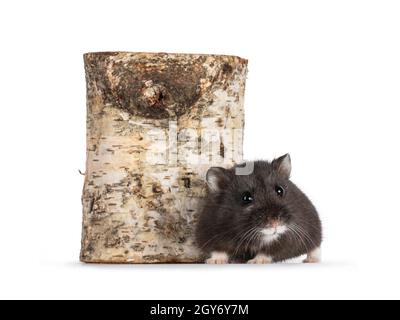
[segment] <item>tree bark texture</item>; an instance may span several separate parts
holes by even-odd
[[[243,132],[244,120],[243,106],[245,81],[247,72],[247,61],[234,56],[113,52],[109,53],[89,53],[84,55],[87,86],[87,159],[83,197],[83,223],[81,260],[90,263],[195,263],[201,260],[195,245],[193,233],[200,204],[205,191],[205,175],[209,167],[215,165],[230,166],[242,159],[242,143],[234,144],[234,135]],[[207,147],[205,133],[209,129],[221,137],[217,148]],[[212,160],[208,163],[198,160],[200,156]]]

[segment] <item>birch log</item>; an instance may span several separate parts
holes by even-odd
[[[247,60],[232,56],[110,52],[84,54],[87,88],[87,161],[83,194],[83,223],[81,260],[90,263],[192,263],[199,262],[199,255],[194,243],[193,232],[200,203],[206,189],[204,179],[206,171],[213,165],[231,166],[242,159],[242,131],[244,124],[243,100],[247,66]]]

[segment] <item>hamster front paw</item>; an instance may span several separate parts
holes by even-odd
[[[224,252],[212,252],[211,257],[204,262],[207,264],[226,264],[229,262],[229,258],[227,254]]]
[[[273,261],[272,257],[264,255],[265,254],[258,254],[255,258],[248,261],[247,264],[271,264]]]
[[[312,251],[307,254],[307,258],[302,262],[304,263],[320,263],[321,261],[321,250],[322,249],[318,248]]]

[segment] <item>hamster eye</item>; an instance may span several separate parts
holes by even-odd
[[[276,194],[280,197],[283,197],[285,193],[285,189],[281,186],[276,186],[275,189]]]
[[[247,205],[253,202],[254,200],[254,199],[251,193],[249,192],[245,192],[244,194],[243,192],[242,198],[242,202]]]

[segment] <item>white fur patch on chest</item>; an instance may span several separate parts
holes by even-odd
[[[279,239],[281,235],[285,233],[288,229],[286,226],[279,226],[275,228],[266,228],[261,231],[261,232],[263,235],[262,240],[264,244],[268,244],[273,242]]]

